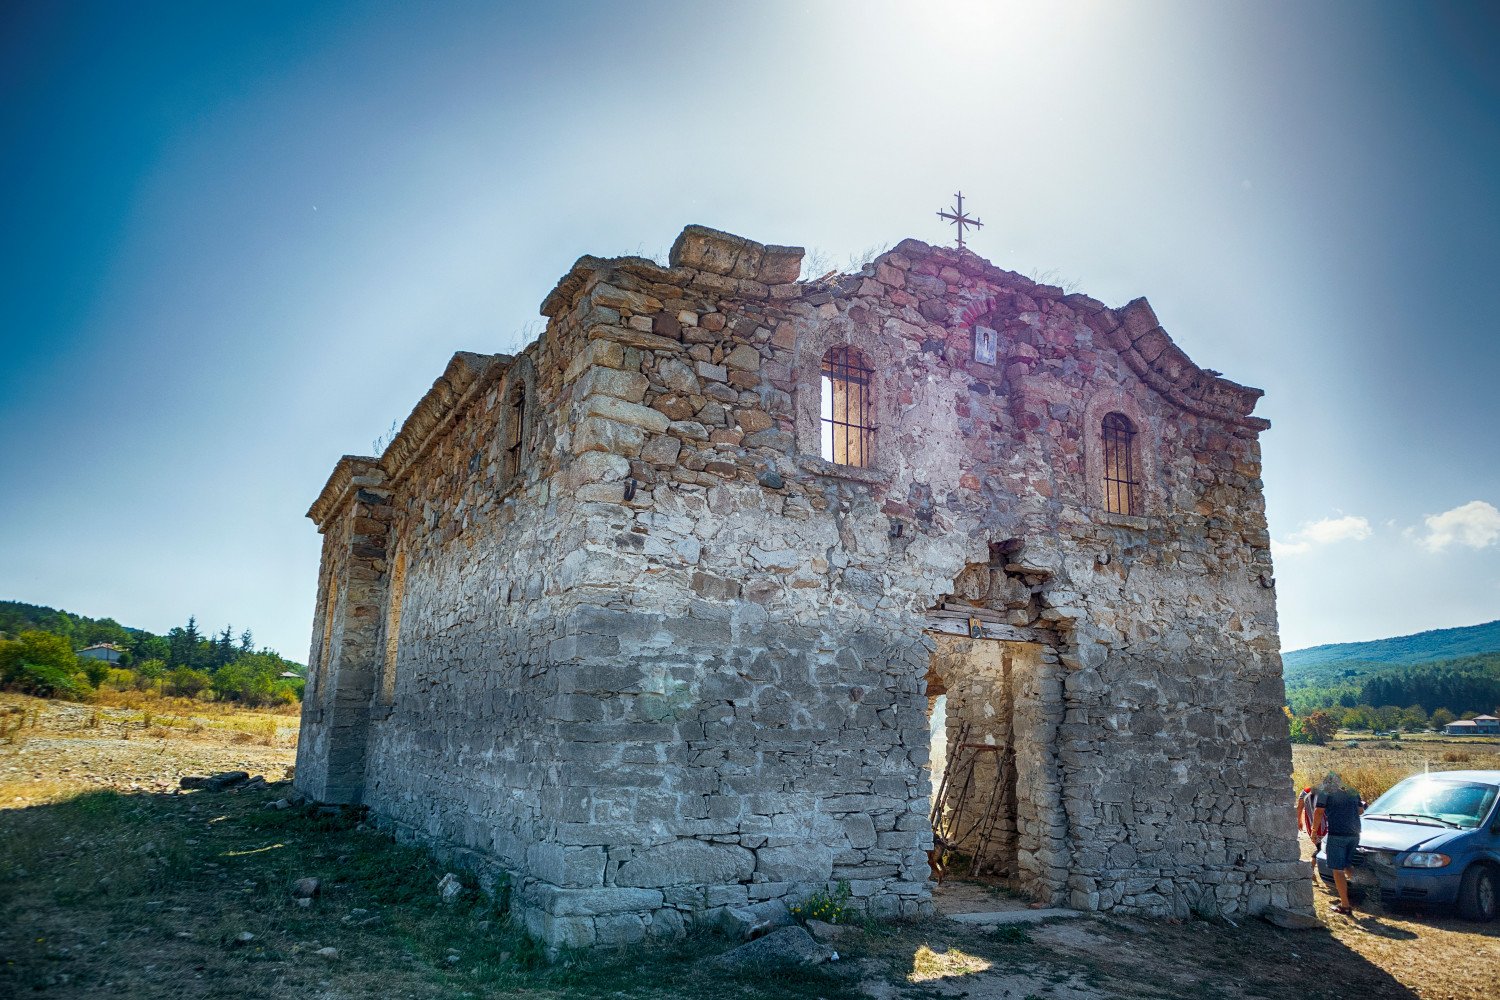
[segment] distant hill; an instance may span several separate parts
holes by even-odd
[[[1419,705],[1427,713],[1443,707],[1456,714],[1495,711],[1500,704],[1500,620],[1474,626],[1430,631],[1412,635],[1355,643],[1331,644],[1283,654],[1288,703],[1298,713],[1321,707],[1392,706],[1403,709]]]
[[[1386,671],[1393,667],[1420,665],[1490,653],[1500,653],[1500,619],[1488,623],[1472,626],[1428,631],[1411,635],[1361,642],[1321,645],[1283,654],[1284,673],[1289,686],[1328,682]]]

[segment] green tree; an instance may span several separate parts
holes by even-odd
[[[190,666],[193,655],[192,641],[183,627],[174,627],[169,632],[166,638],[168,649],[165,661],[169,668]]]
[[[1455,719],[1454,714],[1445,707],[1440,707],[1433,712],[1430,721],[1432,728],[1440,731]]]
[[[238,658],[215,673],[213,681],[214,690],[220,698],[258,706],[271,703],[273,689],[276,684],[280,670],[278,659],[264,654],[250,654]]]
[[[1328,740],[1332,738],[1338,727],[1338,721],[1331,712],[1319,709],[1313,712],[1304,719],[1304,729],[1308,733],[1311,742],[1320,745],[1326,744]]]
[[[1412,705],[1403,711],[1401,722],[1401,728],[1408,732],[1414,732],[1424,730],[1429,726],[1429,715],[1420,705]]]
[[[213,679],[208,672],[187,667],[180,667],[170,670],[164,679],[164,687],[165,693],[182,697],[194,697],[211,688]]]
[[[37,630],[22,631],[14,640],[0,640],[0,684],[27,693],[42,697],[81,698],[88,693],[89,685],[70,641],[65,637]]]
[[[234,658],[235,652],[231,626],[227,625],[213,642],[213,664],[217,668],[229,663]]]
[[[112,665],[108,660],[87,658],[79,660],[79,664],[90,685],[97,688],[108,675]]]
[[[164,679],[168,671],[167,663],[162,659],[153,658],[139,662],[135,668],[138,689],[161,691]]]
[[[137,632],[132,635],[130,647],[133,662],[137,664],[149,660],[165,661],[170,654],[170,649],[167,639],[147,632]]]

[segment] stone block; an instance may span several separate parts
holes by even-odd
[[[868,815],[860,814],[855,814],[846,817],[842,822],[844,833],[853,848],[860,849],[866,849],[877,846],[877,837],[873,820]]]
[[[594,918],[581,916],[571,916],[559,917],[544,913],[539,915],[532,933],[541,940],[546,947],[553,950],[586,948],[595,944]]]
[[[822,844],[801,844],[789,846],[760,848],[755,854],[755,871],[769,880],[802,883],[814,883],[826,881],[832,873],[834,849]]]
[[[654,381],[667,389],[686,394],[695,394],[700,392],[702,388],[700,380],[688,363],[683,360],[674,357],[664,359],[657,365]]]
[[[628,326],[601,325],[590,328],[589,338],[613,341],[625,347],[651,351],[680,352],[683,346],[679,341],[653,333],[637,330]]]
[[[585,403],[585,413],[590,416],[596,416],[619,424],[638,427],[646,432],[658,434],[666,431],[670,423],[666,415],[650,407],[609,396],[597,395],[588,398]]]
[[[656,313],[664,307],[659,299],[641,292],[624,289],[600,281],[590,289],[589,296],[593,303],[617,310],[626,310],[636,313]]]
[[[749,851],[736,845],[711,844],[698,840],[679,840],[665,845],[644,849],[620,867],[615,877],[617,885],[656,888],[680,885],[718,884],[743,881],[749,877],[755,866],[755,856]]]
[[[526,902],[554,915],[563,916],[591,916],[658,909],[664,903],[661,890],[650,889],[611,887],[584,889],[569,889],[539,884],[528,889],[524,895]]]
[[[601,366],[596,366],[584,372],[575,385],[575,398],[584,399],[594,395],[606,395],[633,403],[640,403],[649,385],[646,377],[639,372],[628,372]]]
[[[587,483],[612,481],[622,479],[629,475],[630,465],[629,460],[620,455],[604,451],[588,451],[578,456],[569,467],[567,479],[569,488],[575,489]]]
[[[595,917],[593,921],[596,944],[607,947],[616,947],[637,944],[645,940],[647,936],[647,921],[642,915],[620,913]]]
[[[579,422],[572,437],[572,448],[577,453],[585,453],[593,451],[603,451],[627,457],[634,457],[640,454],[646,441],[646,433],[642,428],[598,417],[587,417]]]
[[[672,465],[676,463],[682,447],[682,441],[676,437],[666,436],[657,436],[649,439],[642,448],[640,452],[641,461],[659,465]]]
[[[756,349],[746,344],[739,344],[725,357],[724,364],[725,369],[735,369],[743,371],[758,371],[761,366],[761,356]]]
[[[586,847],[568,848],[552,843],[535,843],[528,848],[526,859],[528,871],[534,877],[561,887],[594,887],[602,884],[605,860],[603,847]]]

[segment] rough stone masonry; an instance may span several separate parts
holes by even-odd
[[[689,226],[664,267],[643,258],[581,258],[542,303],[546,331],[517,356],[458,353],[380,457],[343,457],[309,512],[324,538],[296,785],[317,800],[364,803],[401,838],[426,844],[491,884],[504,873],[516,914],[549,948],[618,945],[676,933],[723,908],[798,897],[847,881],[856,904],[879,916],[929,911],[929,685],[949,691],[949,725],[1002,748],[990,779],[1005,786],[1004,861],[1017,884],[1047,904],[1151,915],[1240,914],[1312,904],[1288,802],[1290,761],[1258,438],[1268,423],[1250,415],[1259,394],[1195,366],[1169,338],[1143,298],[1117,309],[998,268],[972,253],[905,241],[856,272],[798,281],[803,251]],[[830,449],[830,392],[863,436],[859,448]]]

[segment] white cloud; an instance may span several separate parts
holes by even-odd
[[[1478,550],[1496,544],[1500,539],[1500,510],[1488,502],[1474,500],[1437,515],[1430,515],[1425,518],[1427,535],[1418,539],[1423,546],[1434,553],[1441,552],[1456,543]]]
[[[1341,517],[1324,519],[1306,523],[1284,541],[1272,541],[1273,554],[1278,556],[1302,554],[1314,548],[1342,541],[1363,541],[1373,533],[1369,520],[1361,516],[1346,515]]]

